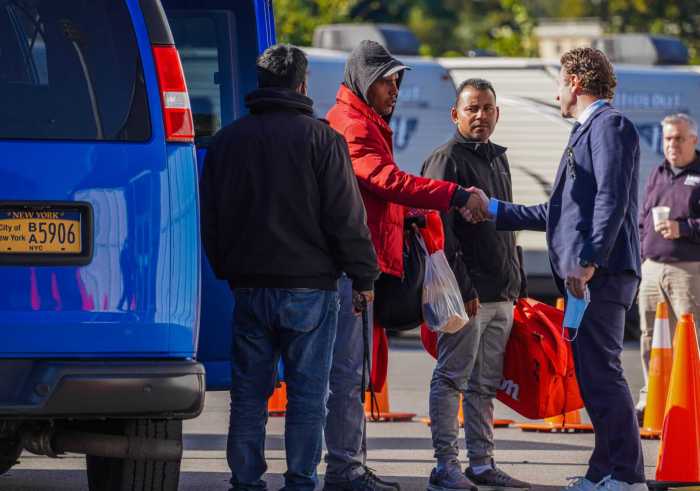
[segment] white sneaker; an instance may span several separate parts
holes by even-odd
[[[596,491],[596,483],[592,482],[584,477],[580,476],[578,477],[574,477],[566,478],[569,480],[569,484],[561,491]]]

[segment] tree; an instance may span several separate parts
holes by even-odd
[[[698,0],[675,0],[671,2],[664,0],[599,0],[594,4],[589,2],[584,14],[598,17],[608,26],[608,30],[612,33],[639,32],[648,32],[652,34],[675,36],[684,41],[688,47],[692,63],[700,63],[700,13],[698,9]]]
[[[588,0],[405,0],[275,0],[276,25],[279,41],[303,45],[311,45],[313,30],[320,24],[343,22],[386,22],[404,24],[411,28],[421,43],[421,54],[439,56],[447,54],[462,55],[474,48],[489,50],[503,56],[537,56],[537,45],[533,30],[539,17],[575,18],[594,17],[601,19],[609,33],[628,32],[647,32],[680,37],[689,47],[691,58],[696,63],[700,62],[700,13],[697,8],[698,0]]]
[[[275,14],[275,24],[277,36],[280,41],[302,46],[311,46],[313,31],[319,25],[349,21],[349,11],[355,2],[351,0],[275,0],[274,4]]]

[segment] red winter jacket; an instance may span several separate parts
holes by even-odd
[[[457,188],[457,184],[412,175],[400,170],[393,158],[392,131],[386,121],[367,104],[342,83],[336,97],[336,103],[328,113],[327,118],[334,129],[344,136],[348,144],[352,163],[367,213],[367,218],[380,269],[385,273],[397,276],[403,275],[403,226],[405,211],[404,206],[445,211],[450,207],[452,197]]]

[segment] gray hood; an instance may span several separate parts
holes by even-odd
[[[367,103],[367,93],[370,87],[378,78],[398,72],[399,76],[398,85],[400,86],[405,69],[411,69],[395,58],[379,43],[369,40],[363,40],[350,54],[345,66],[344,83],[349,89]]]

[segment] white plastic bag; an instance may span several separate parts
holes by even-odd
[[[443,250],[438,250],[431,254],[427,254],[427,249],[423,240],[418,238],[426,253],[426,259],[425,276],[422,294],[422,311],[425,325],[432,331],[450,333],[457,332],[465,326],[469,319],[464,306],[457,281],[445,255]]]

